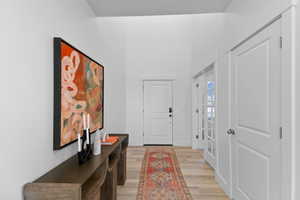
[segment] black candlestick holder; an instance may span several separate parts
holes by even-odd
[[[77,153],[78,157],[78,161],[80,165],[85,163],[86,162],[90,159],[91,159],[92,155],[92,148],[90,135],[89,133],[87,134],[87,130],[83,130],[83,134],[81,146],[81,151]],[[88,134],[89,140],[89,144],[87,144],[87,136]]]

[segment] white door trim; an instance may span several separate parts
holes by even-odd
[[[142,104],[141,114],[142,116],[142,137],[141,135],[142,141],[142,145],[145,145],[144,138],[144,127],[145,123],[144,114],[144,82],[147,81],[170,81],[172,84],[172,91],[173,97],[172,101],[173,107],[173,123],[174,121],[174,117],[176,109],[175,107],[174,100],[174,83],[176,80],[176,76],[174,75],[145,75],[140,77],[140,83],[142,90],[141,94]],[[174,122],[172,125],[172,145],[174,145]]]
[[[191,103],[192,105],[192,109],[191,113],[192,117],[191,119],[193,120],[193,114],[194,110],[193,106],[194,90],[194,83],[198,78],[202,77],[202,79],[205,79],[205,74],[210,72],[213,71],[214,71],[215,83],[217,82],[216,71],[216,65],[217,61],[214,61],[206,67],[201,70],[193,76],[192,77],[192,97]],[[206,146],[206,138],[201,142],[204,143],[199,145],[195,145],[195,135],[193,131],[193,125],[192,123],[191,141],[193,150],[194,149],[198,149],[205,150]],[[217,123],[215,120],[215,124]],[[217,136],[217,132],[215,133]],[[206,134],[205,132],[204,135]],[[217,87],[216,85],[215,87]],[[216,131],[218,130],[214,130]],[[192,122],[193,124],[193,121]]]
[[[220,165],[219,161],[220,153],[220,149],[218,149],[219,143],[220,141],[219,136],[220,132],[218,124],[220,119],[218,114],[219,106],[218,102],[220,101],[218,94],[219,81],[219,67],[223,67],[220,62],[221,57],[220,56],[215,63],[215,68],[216,90],[216,121],[216,144],[217,148],[216,159],[216,164],[215,179],[224,191],[228,197],[232,198],[232,165],[232,160],[231,155],[232,157],[231,148],[231,138],[226,139],[228,143],[229,170],[229,176],[227,181],[221,173],[220,172]],[[228,130],[231,125],[231,81],[230,83],[231,77],[231,52],[229,52],[225,54],[223,59],[225,59],[225,57],[228,57],[228,61],[226,65],[228,65],[228,74],[227,78],[228,90],[228,105],[227,103],[228,108],[227,119],[228,117],[227,128]]]
[[[295,71],[296,65],[295,67],[296,37],[296,13],[295,6],[292,6],[291,8],[282,14],[281,21],[281,34],[283,39],[283,43],[281,52],[282,68],[282,80],[281,84],[282,90],[282,96],[281,100],[282,104],[281,119],[281,125],[283,129],[282,148],[282,167],[281,200],[296,200],[295,193],[295,180],[294,180],[296,176],[295,171],[295,131],[295,110],[296,106],[295,97],[295,75],[296,75]]]

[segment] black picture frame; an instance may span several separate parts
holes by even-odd
[[[54,37],[53,41],[54,45],[54,98],[54,102],[53,123],[53,150],[60,150],[67,146],[71,145],[73,143],[77,142],[77,139],[69,143],[62,146],[61,145],[61,91],[61,43],[64,43],[70,47],[86,57],[90,60],[94,62],[101,67],[102,67],[103,71],[102,90],[102,126],[99,130],[103,129],[104,127],[104,78],[105,73],[104,70],[104,66],[87,55],[78,49],[61,38],[59,37]],[[95,132],[91,132],[91,135],[92,134],[97,131],[93,131]]]

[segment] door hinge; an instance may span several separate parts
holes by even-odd
[[[280,47],[282,50],[283,46],[283,37],[281,35],[280,40]]]
[[[279,134],[281,140],[283,137],[283,129],[284,128],[280,127],[280,136]]]

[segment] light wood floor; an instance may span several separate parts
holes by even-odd
[[[186,182],[192,195],[194,200],[229,200],[229,199],[215,181],[213,171],[205,162],[203,158],[202,152],[188,148],[175,147],[176,154],[180,164],[180,166]],[[141,165],[144,157],[145,149],[144,147],[128,147],[127,164],[127,168],[128,172],[126,186],[118,186],[118,200],[135,200],[136,198],[138,188]]]

